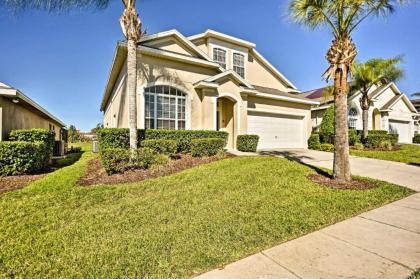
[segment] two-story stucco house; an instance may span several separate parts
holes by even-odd
[[[137,103],[139,128],[174,129],[196,129],[221,130],[229,132],[228,148],[235,148],[236,136],[242,134],[256,134],[260,136],[259,148],[305,148],[312,129],[311,120],[311,108],[319,102],[301,96],[297,88],[257,51],[254,43],[210,30],[187,38],[175,29],[151,35],[144,36],[138,44],[138,94]],[[128,127],[127,70],[126,66],[127,48],[125,42],[119,42],[117,46],[110,74],[100,108],[104,113],[104,127]]]
[[[415,119],[418,114],[415,108],[406,95],[399,90],[395,83],[389,83],[378,86],[372,86],[369,91],[369,97],[371,100],[368,116],[368,130],[386,130],[390,132],[399,134],[399,143],[411,143],[417,128]],[[314,129],[318,128],[322,121],[323,115],[328,107],[333,104],[333,97],[325,97],[323,93],[325,88],[322,88],[303,93],[302,95],[310,99],[319,101],[321,103],[319,106],[312,108],[312,125]],[[359,130],[363,130],[362,113],[360,102],[361,92],[357,92],[348,97],[348,118],[349,128],[353,128]]]

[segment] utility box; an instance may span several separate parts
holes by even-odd
[[[93,140],[92,143],[92,152],[94,153],[98,153],[99,151],[99,144],[97,140]]]

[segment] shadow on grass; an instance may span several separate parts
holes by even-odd
[[[53,160],[53,162],[51,166],[52,170],[54,170],[58,168],[66,167],[72,165],[78,161],[81,157],[83,155],[84,151],[82,151],[80,152],[67,154],[65,158]]]

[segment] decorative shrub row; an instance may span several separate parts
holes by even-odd
[[[237,137],[237,148],[239,151],[246,152],[256,152],[257,150],[258,143],[259,139],[259,136],[257,135],[240,135],[238,136]]]
[[[177,153],[178,147],[177,141],[173,140],[144,140],[142,141],[141,142],[141,146],[144,147],[149,148],[160,154],[164,154],[169,156],[173,156]]]
[[[357,144],[355,143],[360,143],[361,138],[361,134],[356,130],[354,129],[349,129],[348,132],[348,136],[349,144],[350,146],[354,146]]]
[[[46,160],[45,164],[48,164],[52,155],[55,142],[55,131],[50,131],[43,129],[25,129],[23,130],[12,130],[9,134],[8,140],[11,141],[34,142],[43,142],[45,145],[47,156],[44,156],[45,160]]]
[[[227,132],[219,131],[197,130],[180,130],[140,129],[138,132],[138,138],[139,142],[146,140],[174,140],[177,142],[178,152],[187,153],[191,151],[191,142],[193,139],[204,138],[219,138],[224,140],[224,144],[226,145],[228,134]],[[99,130],[97,133],[100,149],[113,148],[129,148],[129,130],[124,128],[105,128]]]
[[[17,141],[11,142],[4,141],[0,143],[0,176],[16,175],[32,173],[35,173],[40,171],[47,167],[49,159],[48,151],[45,143],[41,142],[29,142]]]
[[[392,146],[396,145],[398,141],[398,134],[375,133],[373,133],[369,132],[368,136],[365,141],[365,146],[369,148],[376,148],[380,147],[381,143],[387,141],[389,141],[390,142]]]
[[[220,138],[205,138],[201,139],[192,139],[191,144],[191,152],[192,156],[197,157],[209,156],[213,156],[224,150],[225,142],[225,140]]]
[[[416,134],[413,138],[413,143],[420,144],[420,134]]]
[[[329,152],[333,152],[334,150],[334,145],[332,144],[327,143],[323,143],[321,144],[320,145],[320,146],[318,150],[323,151]]]
[[[100,154],[103,166],[108,175],[116,173],[122,173],[129,169],[147,169],[154,165],[163,164],[168,161],[168,157],[157,153],[153,150],[149,148],[140,148],[136,150],[136,160],[130,163],[130,150],[126,148],[110,148],[101,150]]]

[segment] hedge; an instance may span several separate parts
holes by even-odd
[[[257,135],[238,135],[237,138],[237,148],[239,151],[246,152],[256,152],[257,150],[258,143],[259,139],[259,136]]]
[[[46,161],[45,163],[48,164],[50,159],[52,155],[55,142],[55,131],[50,131],[43,129],[25,129],[23,130],[12,130],[9,135],[8,140],[11,141],[35,142],[42,142],[45,144],[47,156],[44,157]]]
[[[357,144],[355,143],[360,143],[361,138],[361,134],[358,133],[357,130],[353,129],[349,129],[348,132],[349,145],[351,146],[355,146]]]
[[[332,144],[326,143],[322,143],[324,144],[321,144],[318,150],[323,151],[329,152],[333,152],[334,150],[334,145]]]
[[[317,150],[319,149],[321,144],[320,141],[320,137],[318,133],[312,133],[309,139],[308,140],[308,148],[310,149]]]
[[[157,153],[153,150],[149,148],[141,148],[137,149],[136,160],[130,164],[130,150],[126,148],[110,148],[101,150],[100,154],[102,163],[104,168],[108,175],[118,173],[122,173],[129,169],[137,169],[135,168],[147,169],[151,166],[157,164],[163,164],[167,162],[168,158]]]
[[[202,139],[192,139],[191,144],[191,152],[192,156],[197,157],[209,156],[213,156],[222,151],[223,151],[225,144],[225,140],[220,138],[204,138]]]
[[[325,112],[319,129],[320,139],[322,143],[328,143],[333,144],[334,142],[335,129],[334,125],[335,121],[335,108],[334,106],[330,106]]]
[[[47,148],[44,142],[31,142],[15,141],[13,142],[9,141],[0,142],[0,176],[16,175],[34,173],[38,172],[44,169],[48,165],[48,161],[49,157],[47,154]]]
[[[201,138],[219,138],[223,139],[226,145],[228,134],[229,133],[221,131],[199,130],[175,130],[153,129],[140,129],[138,132],[138,141],[140,142],[144,140],[173,140],[177,141],[178,148],[178,152],[187,153],[191,151],[191,140]],[[113,148],[129,148],[129,130],[125,128],[102,128],[97,133],[100,149]]]
[[[413,143],[420,144],[420,134],[416,134],[413,138]]]
[[[388,141],[390,142],[393,146],[397,144],[398,140],[398,134],[385,134],[381,132],[377,133],[373,133],[369,132],[368,136],[365,141],[365,146],[369,148],[376,148],[380,147],[381,142]]]
[[[160,154],[164,154],[169,156],[173,156],[177,154],[178,146],[177,141],[173,140],[145,140],[141,141],[141,146],[149,148]]]

